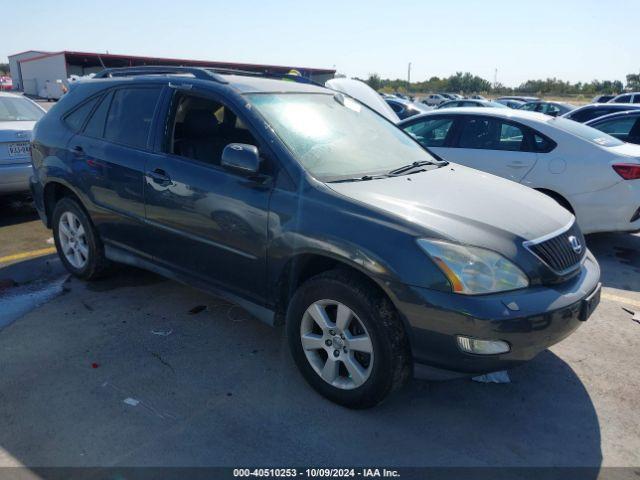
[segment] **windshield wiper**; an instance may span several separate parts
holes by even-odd
[[[370,175],[363,175],[365,176],[350,178],[340,179],[327,182],[328,183],[339,183],[350,182],[365,181],[383,178],[386,176],[378,175],[374,176]]]
[[[414,162],[410,164],[397,168],[388,172],[389,175],[398,175],[406,173],[416,169],[421,169],[417,171],[425,170],[419,168],[424,166],[429,165],[439,166],[439,164],[434,162],[428,161],[420,161],[418,162]]]

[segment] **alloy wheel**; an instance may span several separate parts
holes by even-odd
[[[70,211],[66,211],[60,217],[58,227],[58,238],[62,252],[66,259],[74,268],[79,269],[84,268],[88,261],[89,257],[89,249],[84,228],[78,217]]]
[[[371,375],[374,359],[373,345],[369,334],[365,326],[355,313],[347,306],[337,301],[325,299],[317,301],[310,305],[305,312],[300,327],[300,338],[305,355],[309,363],[317,374],[326,382],[337,388],[348,390],[357,388],[364,384]]]

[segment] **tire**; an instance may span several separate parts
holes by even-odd
[[[298,288],[290,302],[287,312],[286,327],[290,351],[297,366],[308,383],[319,393],[335,403],[351,408],[368,408],[379,404],[393,391],[405,384],[411,375],[411,356],[406,332],[396,310],[388,298],[362,280],[358,274],[341,270],[333,270],[311,278]],[[345,318],[347,310],[352,313],[346,329],[338,329],[338,316]],[[319,317],[325,321],[325,329],[320,328]],[[327,317],[321,315],[323,310]]]
[[[52,219],[54,241],[60,258],[66,269],[76,277],[87,280],[98,278],[106,273],[109,264],[104,254],[104,247],[94,226],[85,211],[75,199],[68,197],[64,197],[55,204]],[[71,231],[73,239],[68,235]]]

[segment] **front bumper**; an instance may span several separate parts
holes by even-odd
[[[589,251],[578,276],[558,285],[538,286],[516,291],[490,295],[468,296],[403,285],[396,292],[396,304],[409,326],[409,334],[416,371],[432,371],[451,376],[479,374],[508,369],[534,358],[537,354],[568,336],[581,325],[580,314],[583,302],[599,285],[600,269],[593,255]],[[507,353],[495,355],[476,355],[462,352],[459,348],[456,339],[457,334],[482,339],[507,341],[512,349]]]
[[[4,164],[0,165],[0,195],[10,194],[25,193],[29,192],[29,179],[32,173],[32,167],[30,163],[20,163],[16,164]]]

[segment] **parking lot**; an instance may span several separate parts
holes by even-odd
[[[436,383],[415,381],[377,408],[363,411],[348,410],[326,401],[307,386],[291,361],[282,327],[273,330],[231,304],[185,286],[139,270],[123,268],[107,279],[90,283],[69,279],[54,255],[47,255],[51,234],[40,223],[28,203],[13,201],[2,204],[0,223],[0,308],[17,314],[6,316],[0,331],[0,425],[0,466],[57,466],[359,465],[432,466],[632,466],[640,464],[640,415],[638,352],[640,326],[623,307],[640,312],[640,235],[606,234],[588,236],[588,244],[600,262],[604,287],[601,307],[577,332],[530,363],[510,372],[510,384],[484,384],[465,379]]]

